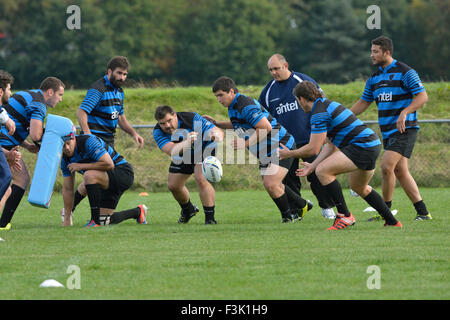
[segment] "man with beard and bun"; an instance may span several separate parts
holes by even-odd
[[[124,131],[130,134],[141,149],[145,141],[132,127],[129,123],[124,113],[123,103],[124,101],[124,93],[121,87],[124,83],[127,77],[130,64],[127,58],[122,56],[116,56],[111,59],[107,66],[107,74],[92,84],[88,90],[84,99],[77,112],[77,117],[83,134],[92,134],[98,136],[108,144],[114,147],[114,137],[117,125]]]

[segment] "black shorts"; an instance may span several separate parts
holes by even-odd
[[[359,169],[364,170],[371,170],[375,169],[377,159],[381,151],[381,144],[371,148],[364,148],[351,144],[340,149],[340,151],[346,155]]]
[[[131,164],[128,163],[116,166],[113,170],[107,171],[109,179],[109,184],[108,189],[102,191],[102,195],[101,208],[115,209],[118,203],[121,196],[125,191],[131,187],[134,181],[134,172]]]
[[[266,173],[266,169],[267,169],[270,163],[272,163],[284,168],[288,170],[291,168],[294,161],[294,158],[288,158],[280,160],[281,159],[277,158],[278,161],[271,161],[267,162],[266,160],[263,164],[260,160],[259,162],[259,166],[260,174],[263,175],[269,174],[271,173]]]
[[[173,161],[170,163],[169,170],[170,173],[192,174],[194,173],[194,169],[196,164],[201,164],[206,157],[210,155],[213,156],[216,156],[215,149],[207,149],[207,153],[206,151],[201,155],[199,154],[195,156],[192,154],[190,159],[190,163],[185,163],[180,161],[180,163],[177,163]]]
[[[386,139],[383,140],[384,150],[387,150],[396,152],[407,158],[411,157],[417,136],[417,129],[413,128],[408,128],[404,133],[396,132]]]

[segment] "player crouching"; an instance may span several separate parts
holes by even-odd
[[[91,217],[90,222],[85,226],[90,227],[96,227],[107,224],[117,224],[128,219],[136,219],[137,223],[142,224],[146,224],[147,207],[143,204],[135,208],[119,212],[114,212],[120,198],[123,193],[130,188],[134,180],[134,174],[132,166],[116,151],[110,146],[106,145],[104,141],[93,135],[77,135],[73,132],[64,138],[63,155],[61,162],[61,168],[63,176],[63,190],[64,212],[66,213],[64,217],[63,226],[68,226],[72,225],[72,214],[66,214],[74,211],[74,176],[76,171],[83,175],[83,190],[88,197],[91,209]]]

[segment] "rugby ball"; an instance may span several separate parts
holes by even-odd
[[[208,181],[212,183],[216,183],[220,181],[222,177],[223,172],[221,163],[216,157],[212,156],[207,156],[209,157],[205,158],[202,164],[202,172],[204,176]]]

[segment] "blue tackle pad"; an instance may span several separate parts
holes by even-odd
[[[49,208],[55,182],[60,165],[62,153],[62,149],[64,144],[63,137],[71,133],[74,129],[74,125],[70,119],[56,115],[48,114],[47,117],[45,129],[32,180],[28,197],[28,201],[34,206]]]

